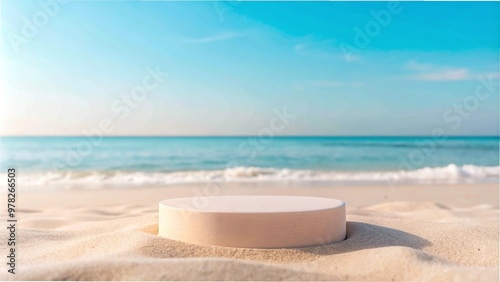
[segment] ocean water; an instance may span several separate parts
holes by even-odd
[[[270,138],[248,137],[114,137],[98,138],[76,137],[2,137],[0,141],[0,167],[3,175],[10,166],[17,169],[21,184],[31,187],[71,187],[75,186],[92,187],[99,185],[162,185],[179,183],[277,181],[289,183],[300,182],[318,182],[332,184],[371,183],[426,183],[499,182],[499,137],[452,137],[437,139],[430,137],[280,137]]]

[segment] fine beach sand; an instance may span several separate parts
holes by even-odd
[[[315,247],[291,249],[244,249],[193,245],[157,237],[158,203],[162,199],[185,196],[198,196],[209,193],[205,186],[191,185],[159,188],[95,189],[83,189],[56,191],[21,191],[18,195],[18,214],[17,275],[12,275],[3,270],[0,279],[47,280],[381,280],[498,281],[499,241],[498,184],[429,185],[411,186],[295,187],[231,184],[216,192],[221,195],[254,194],[301,195],[331,197],[345,200],[347,204],[347,239],[343,242]]]

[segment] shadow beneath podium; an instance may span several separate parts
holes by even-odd
[[[296,250],[319,255],[325,255],[338,254],[368,249],[397,246],[413,248],[419,250],[427,246],[431,245],[431,242],[419,236],[395,229],[366,223],[349,221],[347,223],[347,232],[346,239],[340,242],[328,244],[324,244],[324,242],[328,242],[328,238],[317,238],[318,246],[299,248]]]

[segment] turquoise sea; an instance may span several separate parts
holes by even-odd
[[[266,181],[347,183],[368,182],[469,182],[498,181],[499,171],[499,137],[450,137],[444,138],[420,137],[209,137],[2,137],[0,143],[0,166],[4,172],[9,166],[19,170],[23,183],[28,186],[65,185],[73,186],[93,184],[112,185],[157,185],[219,181],[237,182],[248,181]]]

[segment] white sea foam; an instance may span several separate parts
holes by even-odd
[[[409,171],[325,171],[284,169],[249,167],[237,167],[224,170],[168,172],[120,171],[58,171],[38,173],[30,173],[26,172],[20,175],[18,180],[19,184],[27,188],[43,187],[54,188],[62,188],[77,187],[93,188],[101,186],[133,186],[164,185],[188,183],[229,182],[251,182],[255,181],[286,182],[320,182],[343,183],[435,183],[441,182],[452,183],[494,181],[498,181],[500,168],[499,166],[488,167],[484,166],[467,165],[459,166],[452,164],[445,167],[425,168]]]

